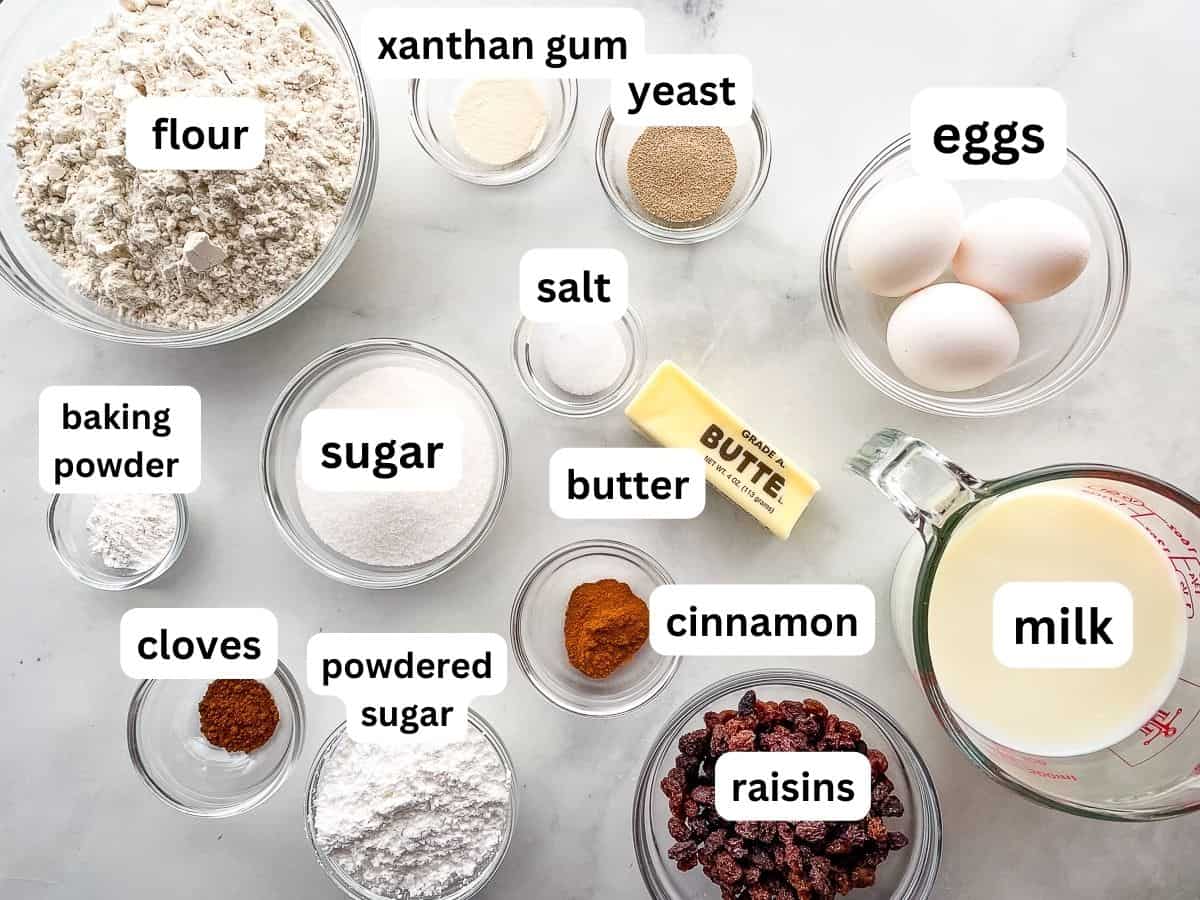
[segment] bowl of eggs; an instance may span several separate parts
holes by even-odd
[[[854,179],[836,211],[823,245],[820,276],[822,299],[830,327],[851,364],[881,392],[913,408],[942,415],[980,417],[1020,412],[1062,393],[1092,365],[1110,341],[1123,312],[1129,287],[1129,257],[1124,228],[1114,202],[1098,176],[1071,150],[1059,176],[1041,181],[971,181],[952,184],[914,172],[908,136],[888,145]]]

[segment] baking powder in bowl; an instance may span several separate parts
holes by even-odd
[[[483,734],[471,727],[465,739],[438,748],[418,745],[384,746],[358,743],[343,735],[322,768],[314,800],[314,831],[317,845],[341,871],[353,881],[387,898],[436,898],[477,879],[502,849],[511,818],[512,780],[498,752]]]
[[[461,420],[464,430],[462,481],[453,490],[441,492],[319,492],[306,485],[297,460],[296,474],[298,497],[304,517],[319,539],[334,551],[368,565],[399,567],[423,564],[455,548],[467,537],[486,511],[496,480],[495,442],[480,402],[468,393],[467,388],[436,372],[409,366],[384,366],[362,372],[332,392],[321,404],[322,409],[355,408],[378,409],[401,408],[453,413]]]

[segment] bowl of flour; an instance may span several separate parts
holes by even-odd
[[[56,319],[94,335],[127,343],[172,347],[207,346],[249,335],[281,319],[313,296],[347,257],[359,233],[373,194],[378,162],[378,128],[372,96],[349,36],[329,0],[61,0],[51,16],[41,0],[5,0],[5,35],[0,42],[0,263],[0,281]],[[249,97],[262,101],[266,114],[266,152],[262,165],[246,171],[137,170],[124,157],[124,114],[130,101],[140,97]]]
[[[284,540],[306,563],[331,578],[361,587],[384,589],[407,587],[427,582],[465,560],[483,542],[497,518],[510,475],[508,437],[494,402],[480,381],[462,363],[434,347],[412,341],[382,338],[350,344],[328,352],[302,369],[282,391],[269,418],[262,443],[260,477],[268,507]],[[452,415],[463,427],[462,473],[454,489],[447,491],[318,491],[302,477],[299,458],[304,417],[315,410],[348,409],[427,411]]]

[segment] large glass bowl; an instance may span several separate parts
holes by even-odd
[[[330,0],[280,0],[281,5],[308,22],[324,45],[338,57],[357,94],[361,136],[355,181],[340,223],[313,264],[294,284],[272,303],[239,320],[204,329],[180,331],[154,327],[117,318],[67,286],[62,268],[27,233],[14,199],[17,173],[13,152],[0,145],[0,280],[18,295],[61,322],[99,337],[130,344],[177,348],[209,346],[249,335],[277,322],[307,301],[324,285],[350,253],[364,221],[373,195],[378,166],[378,124],[374,101],[350,37]],[[81,37],[121,8],[116,1],[58,0],[50,6],[38,0],[6,0],[0,7],[0,134],[6,139],[24,102],[20,79],[29,64],[57,53],[70,39]]]
[[[888,820],[890,829],[903,831],[911,841],[907,847],[894,852],[878,867],[876,885],[851,892],[852,900],[923,900],[931,896],[939,864],[942,838],[939,803],[932,778],[913,745],[891,716],[866,697],[837,682],[813,673],[790,669],[751,671],[721,679],[690,698],[663,728],[649,752],[636,787],[633,814],[635,852],[644,883],[652,900],[719,900],[720,890],[697,869],[681,873],[667,854],[674,841],[666,829],[670,814],[660,783],[673,766],[680,735],[702,727],[705,711],[735,709],[745,691],[754,690],[760,700],[817,699],[836,715],[859,726],[866,744],[885,753],[889,761],[887,775],[904,807],[904,816]]]
[[[330,880],[350,900],[404,900],[400,898],[386,897],[358,883],[345,874],[320,845],[317,839],[316,822],[316,800],[324,767],[341,741],[346,738],[346,725],[344,721],[334,729],[317,753],[311,769],[306,796],[306,832],[319,865]],[[467,900],[483,892],[503,864],[511,845],[517,818],[517,779],[511,756],[499,735],[485,719],[473,710],[468,710],[468,726],[480,732],[491,745],[499,757],[511,784],[508,822],[503,841],[493,857],[471,882],[457,886],[438,898],[420,898],[420,900]]]
[[[1070,150],[1063,172],[1053,180],[1020,182],[970,181],[955,184],[968,215],[987,203],[1011,197],[1035,197],[1055,202],[1074,212],[1086,225],[1093,241],[1090,260],[1083,274],[1063,292],[1045,300],[1008,306],[1021,333],[1020,355],[1007,372],[977,389],[950,393],[927,390],[906,378],[893,363],[886,344],[887,322],[899,301],[874,296],[858,284],[847,263],[844,238],[862,203],[882,186],[914,175],[908,135],[889,144],[856,176],[839,205],[827,233],[820,260],[820,288],[827,319],[841,350],[862,376],[884,394],[914,409],[948,416],[981,417],[1020,412],[1052,398],[1068,388],[1098,359],[1114,334],[1125,305],[1129,284],[1129,254],[1124,228],[1114,202],[1098,176]]]
[[[127,719],[127,740],[130,757],[136,771],[155,795],[172,808],[197,817],[224,818],[242,814],[266,802],[283,785],[302,750],[305,732],[305,711],[303,693],[288,668],[280,661],[274,674],[260,682],[270,691],[279,711],[279,721],[274,734],[265,745],[251,753],[227,752],[210,744],[201,734],[198,707],[210,682],[203,680],[146,680],[140,683],[131,701]]]
[[[300,371],[282,391],[267,423],[261,449],[260,481],[269,509],[284,540],[310,566],[333,579],[361,587],[383,589],[407,587],[427,582],[466,559],[482,542],[495,522],[507,487],[510,454],[507,435],[494,401],[478,378],[453,357],[433,347],[413,341],[381,338],[345,345],[320,356]],[[296,460],[304,417],[341,385],[369,369],[391,365],[411,367],[439,374],[459,386],[474,401],[487,424],[496,462],[491,494],[477,522],[456,546],[425,562],[407,566],[379,566],[351,558],[327,546],[309,524],[302,509],[296,482]]]

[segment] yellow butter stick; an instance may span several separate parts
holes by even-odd
[[[656,370],[624,411],[636,428],[650,439],[666,447],[696,449],[705,458],[707,481],[780,539],[787,539],[801,514],[820,488],[815,479],[789,461],[775,448],[675,364],[666,360]]]

